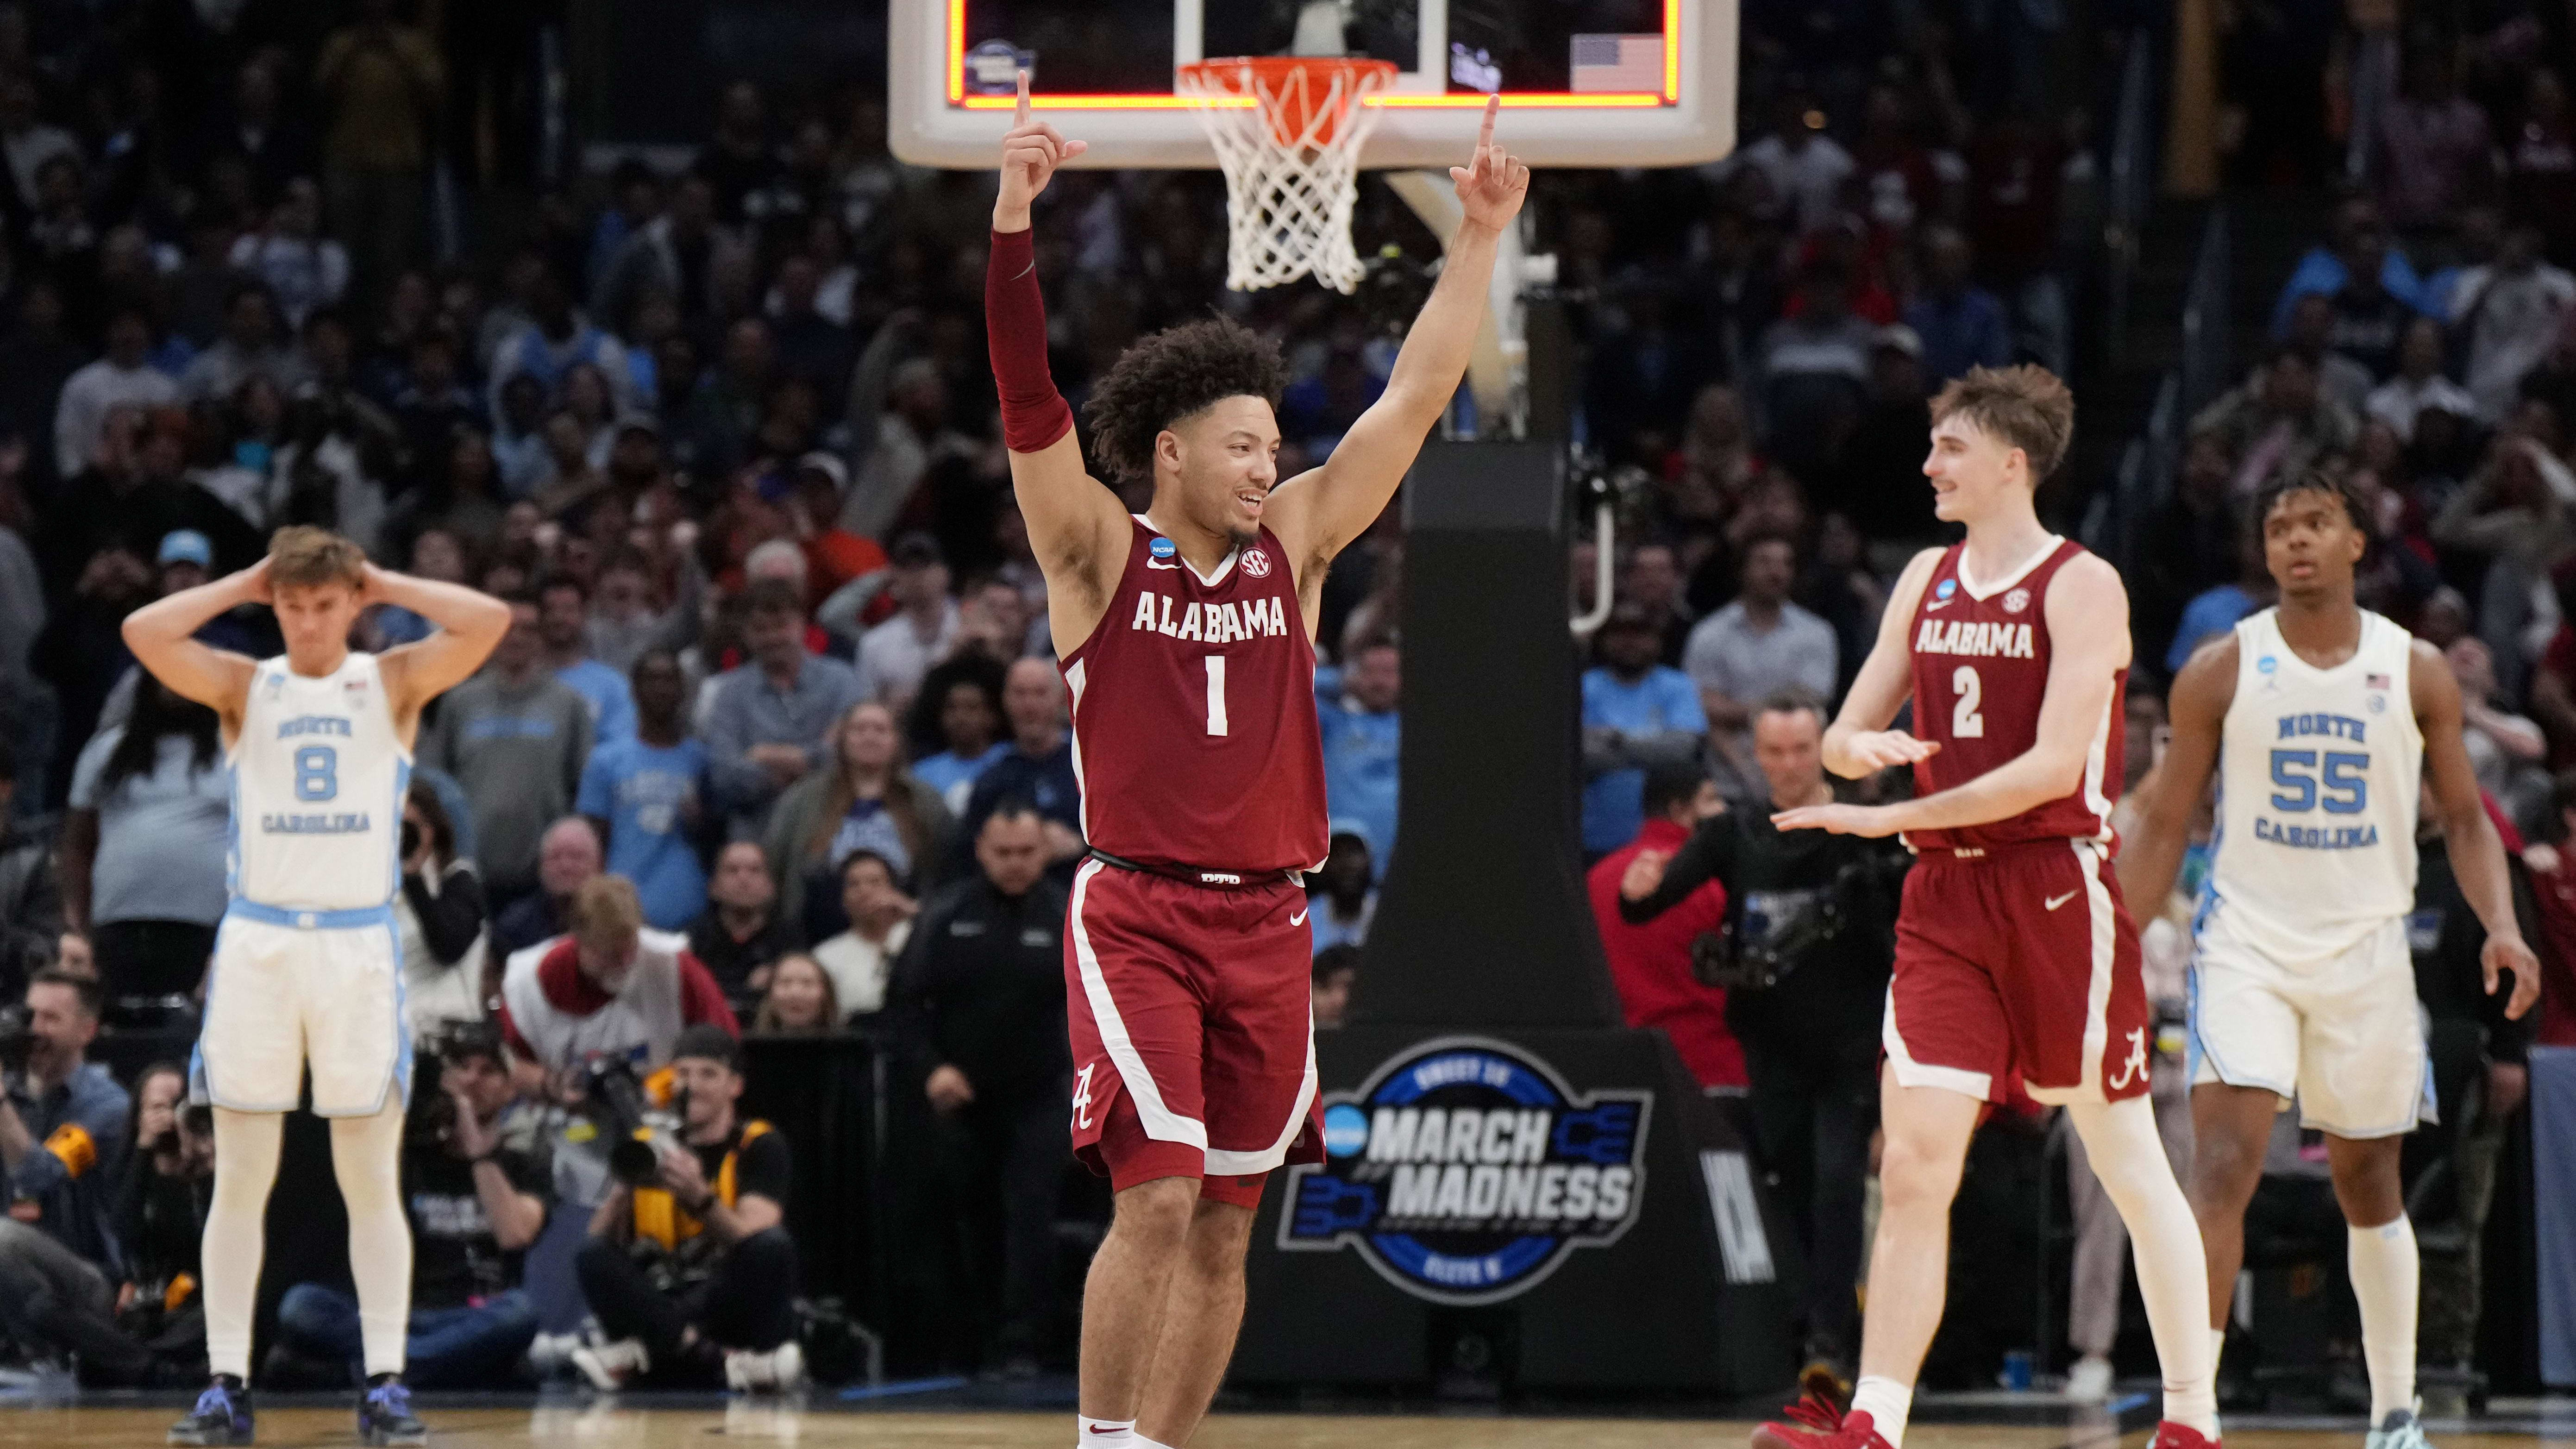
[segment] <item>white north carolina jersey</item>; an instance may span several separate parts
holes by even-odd
[[[397,734],[375,655],[351,652],[338,670],[319,679],[297,676],[281,656],[260,663],[252,681],[239,732],[230,752],[232,816],[229,864],[231,895],[256,904],[299,910],[343,910],[385,906],[397,893],[402,802],[409,783],[410,753]]]
[[[2336,956],[2412,908],[2417,874],[2416,827],[2423,742],[2412,709],[2409,675],[2411,635],[2385,617],[2363,610],[2361,640],[2352,657],[2331,671],[2312,668],[2285,644],[2272,608],[2237,623],[2238,677],[2221,736],[2218,826],[2200,924],[2222,921],[2228,933],[2278,963],[2309,963]]]

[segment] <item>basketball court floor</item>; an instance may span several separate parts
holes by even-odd
[[[821,1449],[1062,1449],[1073,1427],[1065,1409],[998,1412],[845,1402],[820,1392],[804,1405],[698,1398],[600,1400],[577,1396],[531,1402],[425,1395],[421,1406],[435,1445],[458,1449],[615,1445],[670,1449],[736,1440],[817,1446]],[[1738,1449],[1753,1426],[1751,1417],[1564,1417],[1467,1411],[1413,1413],[1219,1413],[1194,1438],[1192,1449]],[[2152,1425],[2138,1401],[2119,1417],[2029,1400],[2027,1408],[1986,1407],[1991,1395],[1976,1404],[1925,1403],[1907,1437],[1908,1449],[2142,1449]],[[0,1443],[61,1449],[156,1444],[185,1404],[179,1397],[109,1396],[98,1403],[0,1408]],[[2515,1449],[2544,1442],[2576,1442],[2576,1401],[2498,1401],[2489,1415],[2472,1423],[2429,1425],[2440,1449]],[[354,1444],[350,1409],[324,1395],[263,1397],[260,1407],[260,1444],[288,1449]],[[2241,1417],[2229,1422],[2228,1449],[2359,1449],[2359,1421]]]

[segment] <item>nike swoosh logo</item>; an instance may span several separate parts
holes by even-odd
[[[1955,601],[1955,599],[1943,599],[1925,606],[1925,612],[1933,612],[1944,608]]]
[[[1302,909],[1291,917],[1289,923],[1292,927],[1304,923],[1309,913],[1310,908]]]
[[[2080,888],[2044,900],[2045,909],[2052,912],[2058,909],[2079,892]]]
[[[1170,562],[1160,562],[1149,558],[1146,565],[1149,569],[1172,570],[1178,568],[1178,564]]]

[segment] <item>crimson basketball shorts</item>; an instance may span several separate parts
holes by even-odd
[[[1992,1102],[2002,1102],[2015,1075],[2031,1098],[2045,1103],[2104,1102],[2148,1092],[2154,1033],[2143,985],[2137,937],[2103,844],[2087,840],[2052,839],[1993,848],[1980,855],[1925,851],[1909,874],[1903,894],[1883,1041],[1896,1081],[1907,1087],[1941,1087]]]
[[[1204,886],[1085,861],[1075,876],[1065,937],[1069,1036],[1074,1070],[1072,1142],[1075,1155],[1119,1190],[1156,1178],[1199,1177],[1203,1199],[1256,1206],[1267,1174],[1282,1163],[1322,1161],[1310,998],[1313,949],[1306,894],[1285,879],[1238,886]]]

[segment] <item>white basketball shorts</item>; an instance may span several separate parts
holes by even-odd
[[[239,1112],[282,1112],[296,1108],[305,1067],[311,1069],[313,1110],[324,1117],[366,1116],[407,1099],[413,1060],[403,1015],[399,950],[389,908],[352,912],[291,913],[235,902],[219,927],[210,968],[204,1019],[191,1067],[194,1099]]]
[[[2425,1037],[2403,918],[2393,918],[2338,955],[2293,967],[2274,962],[2228,931],[2222,909],[2203,926],[2195,946],[2190,996],[2192,1081],[2273,1091],[2287,1104],[2295,1095],[2304,1125],[2351,1141],[2402,1135],[2436,1119]]]

